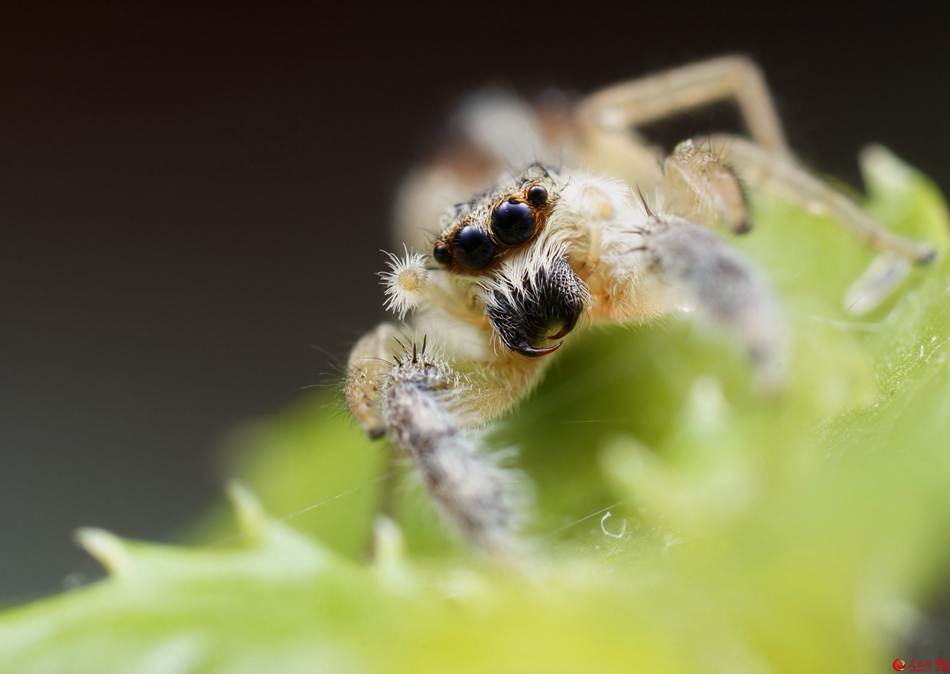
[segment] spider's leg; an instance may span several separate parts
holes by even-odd
[[[373,439],[381,438],[387,430],[379,409],[379,396],[391,367],[391,355],[397,344],[397,327],[391,323],[381,323],[357,342],[352,349],[347,366],[347,377],[344,388],[346,402],[364,431]]]
[[[736,234],[746,233],[751,228],[745,195],[736,174],[722,160],[720,156],[698,146],[692,140],[682,142],[663,164],[663,180],[661,189],[663,210],[710,227],[722,224]]]
[[[761,71],[753,62],[743,56],[728,56],[673,69],[605,89],[584,100],[577,109],[576,118],[580,139],[586,162],[629,180],[634,177],[656,174],[657,154],[653,149],[645,147],[635,133],[636,127],[670,117],[687,110],[726,100],[734,100],[751,137],[760,145],[777,154],[788,154],[782,127]]]
[[[472,431],[466,429],[466,396],[470,394],[471,384],[444,360],[426,353],[416,345],[407,347],[395,360],[381,393],[381,411],[389,440],[409,460],[436,503],[444,518],[478,549],[498,557],[510,556],[516,545],[515,529],[523,508],[521,494],[511,472],[500,467],[496,456],[482,452]]]
[[[789,157],[772,153],[744,138],[717,133],[701,141],[713,154],[726,157],[741,179],[748,184],[761,187],[770,192],[803,206],[809,213],[827,216],[851,231],[871,249],[892,254],[916,264],[928,264],[936,258],[936,250],[929,244],[905,238],[892,233],[871,217],[852,200],[807,171]]]
[[[694,311],[700,318],[724,328],[736,334],[754,362],[762,383],[768,387],[781,386],[785,367],[785,326],[778,303],[765,279],[731,246],[715,232],[676,216],[660,214],[652,216],[649,223],[642,228],[641,245],[630,254],[639,256],[634,262],[643,268],[639,292],[659,314],[685,308]]]
[[[349,406],[363,428],[372,438],[386,436],[399,454],[408,459],[450,526],[478,549],[499,558],[511,555],[517,547],[516,528],[525,509],[524,489],[519,488],[513,472],[502,468],[496,455],[482,453],[477,433],[469,429],[502,412],[536,381],[544,365],[537,360],[503,358],[481,365],[471,364],[470,374],[463,376],[447,360],[435,354],[445,349],[427,344],[425,338],[419,345],[400,336],[395,325],[384,322],[357,343],[350,358],[345,393]]]

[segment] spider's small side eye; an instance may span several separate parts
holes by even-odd
[[[492,230],[499,240],[509,245],[518,245],[530,239],[535,230],[535,216],[531,207],[524,203],[512,200],[508,200],[497,206],[492,214]]]
[[[494,257],[495,247],[486,233],[474,226],[468,225],[456,233],[451,242],[451,251],[454,258],[461,266],[471,270],[479,270],[489,265]]]
[[[548,193],[545,187],[541,185],[534,185],[527,191],[527,199],[532,205],[539,206],[547,202],[548,197]]]
[[[449,264],[451,261],[451,255],[447,247],[443,243],[439,242],[435,246],[433,253],[433,257],[438,264],[445,265]]]

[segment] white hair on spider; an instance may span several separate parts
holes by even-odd
[[[420,305],[425,298],[425,291],[428,281],[428,271],[425,266],[426,256],[420,253],[410,252],[406,248],[405,256],[401,258],[391,253],[386,253],[390,259],[386,262],[391,271],[380,272],[381,284],[385,286],[385,308],[397,315],[399,319],[403,320],[406,314]]]

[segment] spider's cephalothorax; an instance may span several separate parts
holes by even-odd
[[[539,379],[552,354],[566,340],[574,338],[577,322],[630,322],[691,308],[699,319],[732,332],[748,353],[762,386],[777,390],[783,378],[785,329],[776,300],[763,276],[728,244],[720,232],[745,233],[750,227],[742,185],[770,190],[835,219],[888,259],[923,263],[934,259],[931,247],[889,234],[850,200],[804,170],[789,153],[760,71],[745,58],[731,57],[700,63],[603,90],[580,102],[571,112],[535,109],[516,98],[489,94],[473,98],[458,114],[464,137],[455,154],[419,168],[404,183],[397,215],[403,239],[418,252],[391,258],[389,271],[382,274],[389,307],[405,325],[383,323],[358,341],[350,355],[345,392],[348,404],[364,430],[373,437],[385,436],[413,465],[448,522],[479,549],[501,556],[517,547],[516,524],[523,509],[510,477],[466,429],[484,424],[514,404]],[[752,138],[717,135],[681,142],[670,156],[640,142],[636,126],[724,98],[736,101]],[[422,349],[399,340],[399,335],[428,343]],[[867,293],[882,293],[880,279],[873,279]],[[513,175],[509,167],[527,166]]]

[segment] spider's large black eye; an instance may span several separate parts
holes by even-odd
[[[453,238],[451,245],[452,256],[461,266],[471,270],[479,270],[489,265],[494,256],[495,248],[486,233],[474,226],[469,225],[462,228]]]
[[[439,242],[434,246],[433,257],[436,262],[444,266],[451,262],[451,256],[449,251],[443,243]]]
[[[496,207],[492,215],[492,230],[499,240],[510,245],[515,245],[523,243],[532,237],[535,230],[535,217],[532,208],[523,202],[508,200]]]

